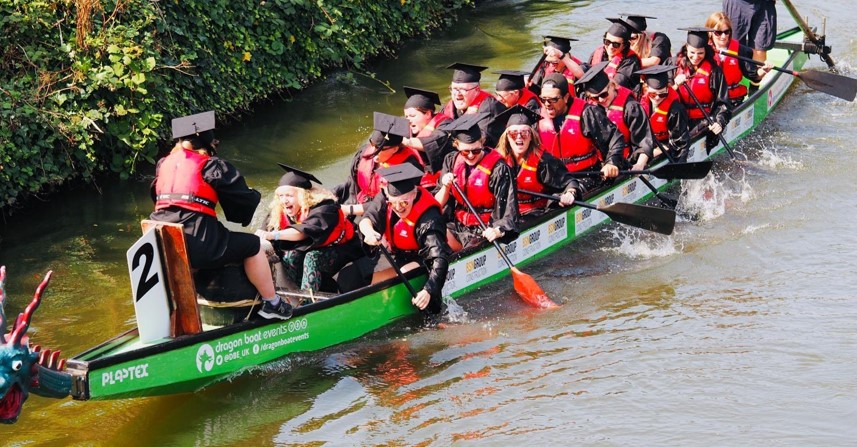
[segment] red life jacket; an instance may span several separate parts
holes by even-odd
[[[440,176],[440,172],[429,172],[431,169],[427,156],[424,152],[417,151],[420,155],[420,159],[422,160],[426,174],[422,177],[420,185],[427,189],[431,189],[435,187]],[[445,122],[450,120],[450,118],[442,113],[436,113],[427,124],[415,137],[422,138],[428,137],[438,126]]]
[[[202,178],[202,169],[210,156],[191,150],[182,149],[171,152],[161,163],[159,168],[155,186],[156,201],[154,210],[159,210],[172,206],[176,206],[188,210],[216,217],[215,207],[218,200],[217,194],[213,187]]]
[[[384,162],[376,162],[374,157],[368,156],[374,153],[375,148],[369,144],[362,154],[358,166],[356,176],[357,183],[359,190],[357,196],[358,203],[365,203],[372,199],[380,190],[380,177],[376,174],[375,170],[401,164],[407,161],[409,157],[414,157],[422,164],[422,160],[418,151],[412,148],[400,145],[396,151],[389,159]]]
[[[608,106],[606,113],[608,119],[614,123],[622,134],[625,142],[625,147],[622,153],[626,159],[630,156],[630,131],[624,118],[624,110],[629,98],[633,97],[633,92],[625,87],[617,85],[617,94],[610,106]]]
[[[562,161],[570,172],[582,171],[596,165],[600,159],[600,154],[593,142],[582,134],[581,127],[581,116],[586,103],[582,100],[576,99],[570,105],[562,127],[558,133],[555,129],[552,118],[546,117],[539,121],[539,132],[543,148]]]
[[[516,180],[518,190],[524,190],[536,192],[545,192],[545,185],[540,182],[537,175],[537,169],[540,162],[543,150],[533,150],[530,155],[520,165]],[[547,204],[547,199],[542,198],[519,192],[517,196],[520,214],[525,215],[535,210],[544,208]],[[507,163],[512,164],[512,160],[507,160]]]
[[[434,130],[441,124],[446,121],[450,120],[451,118],[442,113],[436,113],[430,120],[426,125],[415,137],[422,138],[429,137]]]
[[[478,113],[478,110],[482,102],[488,98],[492,98],[492,95],[486,91],[478,87],[479,92],[473,102],[465,109],[464,114],[473,114]],[[441,113],[445,115],[451,119],[455,119],[455,112],[456,112],[454,104],[450,99],[443,109]]]
[[[668,96],[652,111],[652,102],[648,99],[641,104],[644,110],[649,117],[650,126],[655,137],[660,141],[666,141],[669,137],[670,130],[668,126],[668,114],[673,102],[681,99],[675,90],[670,88],[668,91]]]
[[[611,58],[608,64],[604,69],[604,73],[606,73],[609,79],[613,80],[622,61],[626,58],[637,57],[639,60],[639,56],[632,50],[628,49],[626,53],[621,53]],[[593,53],[590,63],[591,65],[595,65],[605,60],[605,47],[600,44]]]
[[[354,226],[345,216],[342,210],[338,209],[338,222],[325,241],[318,245],[318,247],[322,247],[332,245],[341,245],[351,240],[354,236]]]
[[[462,188],[470,202],[479,214],[482,222],[489,226],[496,199],[489,188],[489,180],[496,164],[504,162],[501,155],[493,150],[489,150],[477,164],[470,169],[470,175],[465,179],[467,165],[462,156],[457,156],[453,166],[453,173],[456,181]],[[466,226],[479,226],[479,222],[463,201],[457,190],[453,189],[453,194],[457,202],[455,212],[456,219]]]
[[[716,59],[724,74],[725,81],[727,85],[729,93],[730,100],[741,100],[747,95],[748,91],[747,87],[741,83],[743,76],[739,60],[733,57],[725,55],[721,55]],[[727,50],[738,55],[740,45],[737,39],[731,39]]]
[[[676,75],[683,74],[689,77],[683,86],[678,87],[678,92],[688,111],[689,118],[696,120],[703,119],[705,116],[691,96],[687,94],[685,85],[689,85],[694,94],[703,107],[706,113],[710,113],[715,97],[714,93],[710,87],[710,78],[712,71],[712,66],[708,60],[704,60],[697,69],[691,78],[690,69],[680,67],[676,70]]]
[[[521,89],[521,95],[516,105],[520,105],[526,107],[529,102],[533,99],[535,99],[537,103],[541,106],[542,104],[540,99],[537,95],[527,88]]]
[[[433,207],[440,211],[440,205],[430,193],[424,188],[418,186],[418,197],[411,210],[406,217],[398,219],[395,225],[389,225],[393,214],[392,208],[388,205],[387,210],[387,220],[388,224],[384,236],[394,250],[407,251],[414,251],[419,249],[418,241],[415,232],[415,225],[423,214],[429,209]]]

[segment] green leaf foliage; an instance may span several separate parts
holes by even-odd
[[[46,194],[70,179],[93,181],[98,174],[109,173],[125,178],[135,173],[139,163],[152,163],[158,155],[158,145],[169,138],[169,119],[214,108],[220,117],[241,115],[256,102],[287,89],[300,89],[319,77],[325,68],[344,65],[360,69],[367,57],[391,54],[404,37],[425,35],[452,22],[458,9],[475,4],[473,0],[415,0],[385,1],[345,0],[162,0],[0,0],[0,131],[0,208],[8,210],[30,196]]]

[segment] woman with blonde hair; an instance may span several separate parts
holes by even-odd
[[[671,56],[671,42],[668,36],[661,32],[647,31],[647,19],[655,19],[655,17],[649,16],[623,13],[619,15],[629,24],[634,28],[630,36],[631,50],[637,54],[640,58],[642,68],[647,68],[653,66],[667,63]]]
[[[286,276],[303,290],[334,292],[338,291],[332,280],[333,276],[348,263],[364,256],[358,238],[354,238],[354,226],[344,215],[332,192],[322,188],[313,186],[311,182],[321,183],[311,174],[280,164],[288,172],[282,176],[276,189],[269,220],[265,230],[257,231],[258,236],[271,242],[283,264]]]
[[[710,34],[712,44],[717,54],[715,60],[723,71],[729,93],[729,97],[734,106],[743,101],[750,91],[741,81],[745,76],[750,82],[750,88],[755,92],[764,76],[772,69],[773,65],[767,61],[761,66],[739,60],[726,54],[719,53],[723,51],[748,58],[753,58],[753,49],[739,43],[737,39],[733,38],[733,24],[729,17],[722,12],[715,12],[708,17],[705,27],[713,30]]]

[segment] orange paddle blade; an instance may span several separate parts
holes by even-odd
[[[515,290],[521,297],[524,301],[533,306],[541,308],[554,308],[559,306],[551,300],[531,276],[524,273],[516,267],[512,267],[511,270]]]

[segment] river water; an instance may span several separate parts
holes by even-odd
[[[857,406],[857,233],[853,229],[857,199],[853,191],[857,106],[797,85],[759,130],[736,147],[740,163],[719,157],[713,178],[683,186],[680,221],[670,238],[609,225],[560,253],[525,268],[562,307],[539,312],[520,304],[508,279],[453,302],[455,321],[443,330],[413,331],[408,320],[353,342],[268,365],[194,394],[107,402],[54,401],[32,395],[18,424],[0,427],[0,444],[7,445],[482,445],[855,445]],[[406,43],[397,59],[372,64],[377,76],[400,91],[392,95],[382,83],[358,74],[350,80],[336,74],[287,101],[263,105],[242,123],[220,132],[223,152],[268,198],[280,174],[277,161],[314,171],[329,186],[339,181],[355,148],[368,135],[373,110],[400,114],[403,84],[445,91],[451,73],[441,67],[457,60],[497,69],[529,69],[538,58],[539,35],[550,34],[579,38],[572,51],[585,57],[609,25],[603,18],[627,11],[658,16],[649,26],[682,42],[681,26],[701,24],[719,1],[651,2],[490,2],[464,14],[454,28],[429,40]],[[134,325],[125,253],[139,234],[139,221],[152,210],[145,182],[101,182],[99,191],[74,189],[16,214],[0,227],[0,263],[8,267],[9,316],[20,312],[44,273],[53,268],[55,277],[29,331],[34,342],[74,354]],[[817,25],[821,16],[830,17],[828,32],[840,70],[853,76],[857,50],[850,31],[857,14],[845,0],[812,5],[802,1],[797,7]],[[789,15],[780,4],[780,30],[791,26]],[[815,57],[807,66],[820,69],[824,65]]]

